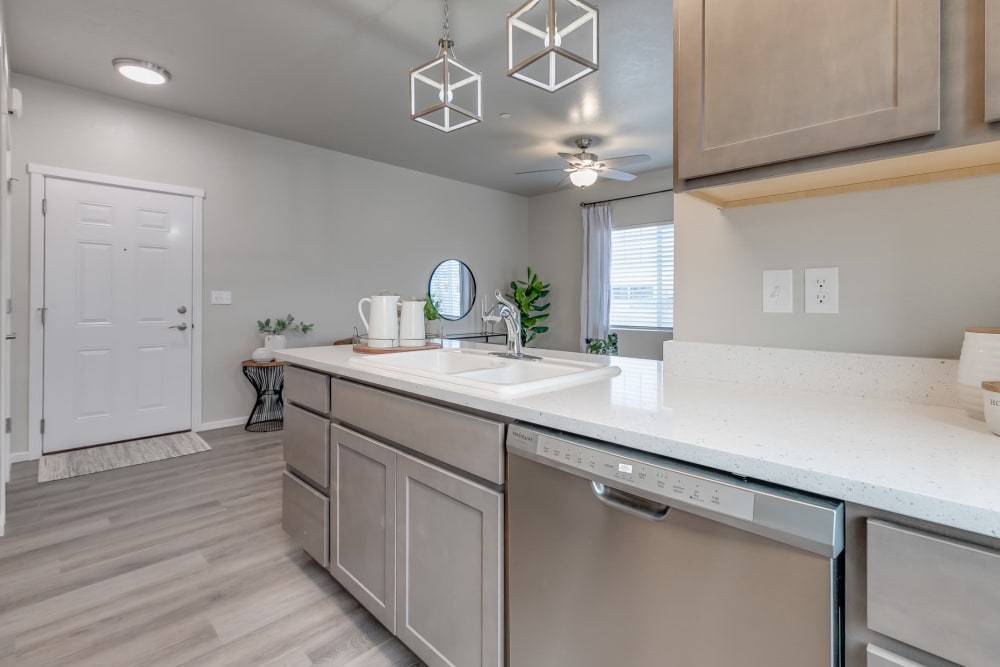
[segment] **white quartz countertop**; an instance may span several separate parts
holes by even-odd
[[[1000,538],[1000,439],[959,409],[880,399],[828,394],[814,391],[664,375],[662,362],[618,357],[611,362],[623,370],[617,377],[566,389],[507,400],[389,372],[370,370],[349,363],[354,353],[349,345],[278,350],[275,357],[293,364],[514,419],[524,421],[684,461],[991,536]],[[587,358],[570,353],[551,353],[560,356]]]

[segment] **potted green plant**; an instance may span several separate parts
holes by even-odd
[[[286,333],[294,334],[296,333],[307,334],[315,325],[302,322],[296,322],[294,317],[290,314],[283,318],[277,318],[274,322],[269,318],[262,321],[257,320],[258,332],[265,334],[264,344],[266,348],[270,350],[279,349],[284,349],[286,345]]]
[[[527,270],[527,281],[511,281],[510,286],[512,294],[505,295],[517,304],[521,314],[521,341],[522,347],[532,341],[539,335],[548,331],[550,327],[540,324],[549,318],[549,303],[538,303],[549,295],[550,284],[542,283],[529,266]]]
[[[587,353],[616,356],[619,354],[618,343],[618,334],[613,332],[605,338],[589,338],[585,339],[586,349]]]
[[[433,337],[439,337],[443,336],[443,330],[439,324],[430,324],[441,319],[439,310],[440,300],[434,300],[428,292],[425,296],[424,307],[424,317],[426,321],[427,334]]]

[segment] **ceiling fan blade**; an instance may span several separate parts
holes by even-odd
[[[515,175],[528,174],[542,173],[551,172],[561,172],[565,169],[556,168],[554,169],[549,169],[535,170],[529,171],[515,172]]]
[[[636,175],[613,169],[606,169],[597,173],[602,177],[622,181],[631,181],[635,179]]]
[[[559,183],[558,187],[563,188],[561,187],[565,187],[571,183],[570,177],[568,175]]]
[[[567,153],[560,152],[558,155],[574,166],[578,166],[582,163],[580,158],[576,155]]]
[[[650,160],[650,155],[640,154],[638,155],[634,155],[611,158],[602,161],[610,167],[622,167],[634,164],[645,162]]]

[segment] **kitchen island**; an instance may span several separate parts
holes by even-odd
[[[506,543],[513,528],[503,442],[518,422],[718,471],[753,485],[759,481],[844,502],[833,565],[835,608],[831,665],[861,666],[987,664],[1000,650],[993,627],[1000,622],[1000,440],[951,401],[954,362],[759,350],[707,346],[686,355],[666,353],[668,363],[628,358],[605,359],[620,371],[617,376],[557,390],[505,398],[478,389],[365,362],[348,347],[301,348],[275,353],[304,379],[289,387],[289,408],[316,435],[304,439],[286,425],[286,530],[391,630],[429,664],[504,665],[504,641],[517,641],[503,621],[511,579],[504,576]],[[531,350],[546,357],[580,361],[596,358],[573,353]],[[460,606],[439,596],[446,589],[462,591],[461,612],[440,621]],[[461,348],[499,350],[498,346],[461,344]]]

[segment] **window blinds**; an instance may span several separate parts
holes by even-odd
[[[610,323],[612,327],[633,328],[673,328],[674,264],[674,228],[673,223],[612,229],[610,285]]]

